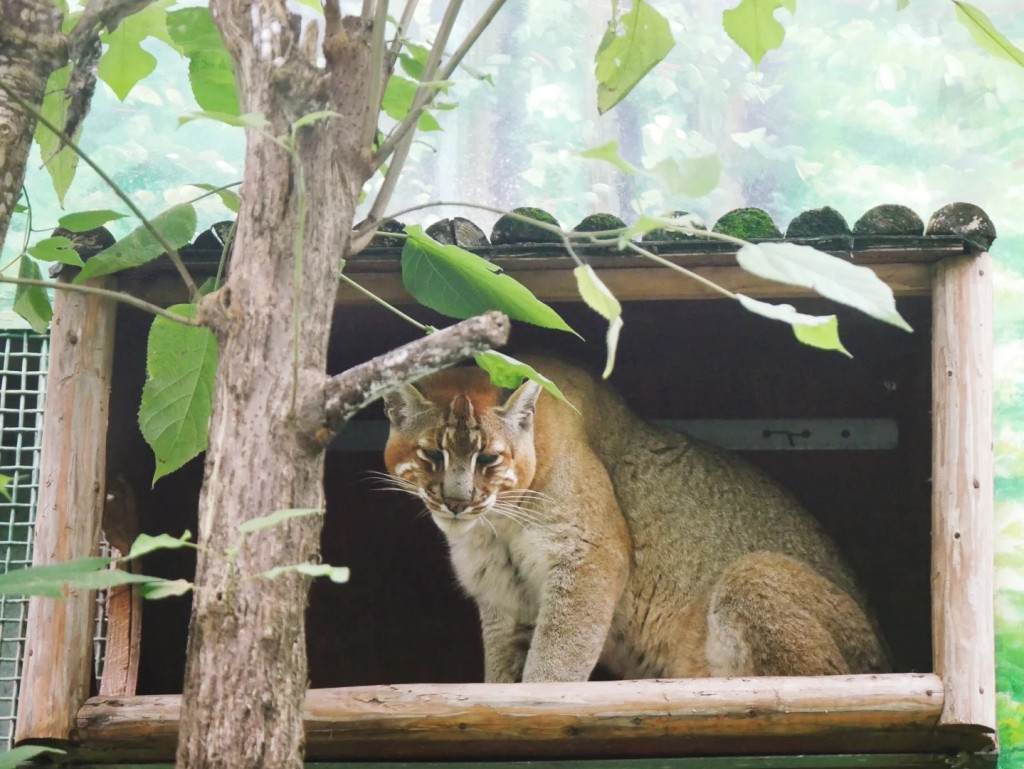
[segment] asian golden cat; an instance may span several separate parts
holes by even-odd
[[[578,412],[555,399],[530,380],[510,394],[492,385],[486,372],[477,368],[451,368],[390,393],[384,401],[391,426],[384,462],[397,487],[421,498],[447,539],[457,579],[479,607],[487,682],[586,681],[598,661],[621,678],[843,674],[887,671],[889,663],[850,571],[818,524],[784,489],[744,461],[680,434],[642,422],[611,390],[580,369],[548,358],[529,362],[556,382]]]

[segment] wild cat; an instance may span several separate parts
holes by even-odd
[[[397,487],[420,497],[447,539],[455,574],[480,611],[487,682],[586,681],[598,662],[621,678],[839,674],[887,671],[888,661],[849,568],[814,519],[779,485],[738,458],[677,433],[665,431],[642,421],[609,389],[580,368],[550,359],[531,359],[533,365],[556,381],[577,412],[528,381],[510,394],[493,385],[481,368],[451,368],[393,392],[384,400],[391,427],[384,462]]]

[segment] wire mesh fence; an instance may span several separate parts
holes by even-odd
[[[10,479],[7,486],[8,497],[0,495],[0,573],[23,567],[31,564],[36,505],[39,486],[39,461],[49,339],[30,332],[0,332],[0,473]],[[28,600],[22,597],[0,595],[0,753],[10,748],[13,737],[25,634]]]

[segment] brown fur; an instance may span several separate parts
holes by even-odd
[[[582,370],[553,360],[537,359],[531,363],[557,382],[578,413],[527,382],[506,399],[479,368],[450,369],[389,395],[385,403],[392,426],[384,460],[398,487],[421,497],[447,538],[454,571],[479,608],[485,651],[485,681],[585,680],[598,661],[623,678],[863,673],[888,670],[886,657],[849,570],[817,523],[779,486],[742,460],[681,435],[660,430],[639,420],[616,395]]]

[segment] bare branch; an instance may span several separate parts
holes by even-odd
[[[408,112],[399,124],[393,128],[389,135],[374,155],[374,167],[379,168],[395,150],[408,134],[414,131],[425,108],[434,98],[438,90],[436,86],[421,84],[434,82],[449,38],[462,5],[462,0],[450,0],[446,8],[425,65],[420,85],[417,89]]]
[[[369,108],[366,112],[363,130],[363,143],[366,147],[370,147],[375,137],[380,110],[382,96],[385,88],[386,74],[384,70],[385,51],[385,31],[388,8],[388,0],[378,0],[373,22],[370,62],[370,76],[368,86],[368,100]]]
[[[325,444],[356,413],[371,403],[402,384],[414,381],[434,372],[456,364],[476,354],[504,345],[508,340],[510,325],[508,318],[500,312],[492,311],[459,323],[409,343],[327,380],[324,392],[328,434],[317,436],[318,443]]]
[[[403,41],[405,35],[413,19],[418,0],[407,0],[405,7],[396,29],[394,38],[392,41],[387,54],[387,58],[385,63],[388,76],[393,72]]]
[[[430,73],[425,72],[423,80],[431,81],[447,81],[455,71],[465,56],[489,25],[492,20],[505,4],[506,0],[493,0],[480,17],[461,44],[447,61],[444,67]],[[379,168],[395,150],[406,134],[415,128],[424,109],[433,101],[437,92],[437,88],[428,88],[423,103],[418,102],[422,89],[418,91],[412,107],[407,115],[392,131],[374,155],[374,166]]]

